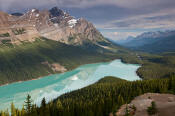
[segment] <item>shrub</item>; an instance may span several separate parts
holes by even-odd
[[[147,108],[147,111],[149,115],[152,115],[157,113],[157,110],[156,105],[154,101],[152,101],[151,104],[151,106]]]
[[[0,34],[0,37],[10,37],[10,34],[8,33],[3,33],[5,34]]]

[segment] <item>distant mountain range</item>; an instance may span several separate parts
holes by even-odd
[[[169,30],[167,31],[163,31],[151,32],[147,32],[140,35],[134,38],[131,38],[131,37],[118,43],[123,46],[131,49],[141,51],[154,53],[169,52],[174,52],[175,50],[175,30]]]
[[[133,40],[135,37],[131,36],[129,36],[125,39],[123,39],[116,41],[118,42],[114,41],[114,42],[118,44],[123,45],[126,43],[127,43]]]

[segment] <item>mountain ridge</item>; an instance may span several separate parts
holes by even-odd
[[[128,48],[139,51],[149,52],[154,53],[169,52],[173,52],[175,50],[174,46],[175,40],[175,30],[167,30],[165,31],[148,32],[147,32],[140,35],[130,41],[122,42],[124,43],[118,43],[121,45]]]
[[[42,37],[61,42],[66,44],[77,45],[81,45],[86,42],[90,41],[93,43],[97,43],[102,41],[107,42],[108,42],[102,35],[93,25],[93,24],[89,22],[83,18],[77,19],[72,16],[66,12],[56,7],[55,7],[49,10],[44,10],[32,9],[22,15],[12,15],[7,13],[1,12],[0,13],[0,35],[2,35],[8,33],[7,37],[0,38],[0,40],[4,38],[7,39],[11,40],[13,44],[20,44],[22,40],[23,41],[31,41],[29,42],[35,41],[35,38]]]

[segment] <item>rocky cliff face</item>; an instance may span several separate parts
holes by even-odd
[[[96,29],[91,23],[82,18],[80,19],[76,19],[69,14],[56,7],[55,7],[50,10],[46,10],[40,11],[36,9],[33,9],[29,11],[21,16],[15,15],[11,15],[6,13],[0,12],[0,40],[4,40],[5,39],[9,40],[13,43],[16,44],[20,44],[20,42],[27,41],[31,41],[29,42],[35,41],[35,39],[42,36],[52,40],[58,41],[63,43],[77,45],[82,45],[83,43],[90,42],[97,44],[96,43],[104,41],[102,42],[108,42]]]

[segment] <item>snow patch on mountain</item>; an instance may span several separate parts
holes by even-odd
[[[36,10],[37,9],[32,9],[32,12],[35,12]]]
[[[76,19],[72,19],[68,21],[69,27],[72,28],[77,24],[77,20]]]
[[[39,17],[40,14],[36,14],[36,17]]]
[[[56,27],[58,27],[58,24],[56,23],[53,25]]]

